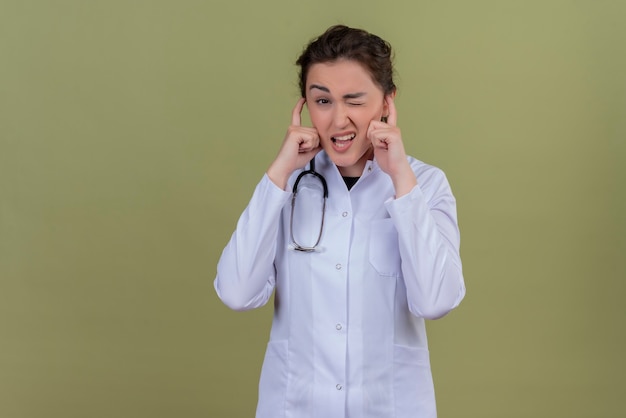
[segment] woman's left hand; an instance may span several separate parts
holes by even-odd
[[[416,178],[408,162],[401,136],[401,132],[397,125],[397,113],[394,101],[392,95],[387,95],[385,99],[388,108],[389,114],[386,122],[374,120],[370,122],[368,129],[367,136],[371,141],[373,146],[375,159],[382,170],[390,176],[393,182],[396,193],[396,198],[407,194],[414,188],[417,183]]]

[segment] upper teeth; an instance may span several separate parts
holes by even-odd
[[[333,137],[334,140],[344,141],[353,139],[355,136],[355,134],[354,133],[346,135],[337,137]]]

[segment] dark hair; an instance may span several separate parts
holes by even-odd
[[[309,69],[313,64],[331,62],[341,59],[354,60],[361,64],[370,74],[374,82],[380,86],[386,96],[397,90],[393,80],[392,48],[390,44],[379,37],[364,30],[352,28],[342,25],[337,25],[329,28],[321,35],[309,43],[295,63],[300,66],[299,79],[299,85],[302,97],[306,97],[306,81]]]

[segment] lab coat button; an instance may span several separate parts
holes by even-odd
[[[348,216],[348,212],[343,211],[345,212],[342,213],[342,217],[347,217]]]
[[[336,263],[336,269],[339,270],[342,268],[342,265],[338,263],[337,265]]]
[[[340,391],[341,389],[342,391],[342,386],[341,384],[337,384],[336,387],[336,389]]]
[[[336,324],[336,330],[340,330],[342,329],[342,325],[340,324]]]

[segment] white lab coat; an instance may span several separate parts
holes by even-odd
[[[218,263],[215,290],[224,303],[237,311],[263,306],[276,291],[274,318],[261,374],[257,418],[436,418],[436,409],[424,320],[441,317],[459,304],[465,293],[459,250],[459,236],[455,201],[446,178],[441,170],[410,157],[409,161],[419,183],[408,195],[395,199],[391,180],[374,161],[368,161],[360,179],[349,192],[338,170],[325,153],[316,155],[316,168],[327,180],[329,192],[320,251],[308,253],[291,250],[289,228],[291,188],[298,171],[291,177],[287,191],[281,190],[265,175],[257,187]],[[301,245],[312,245],[319,231],[319,217],[312,209],[309,215],[297,216],[294,221],[294,234],[302,239]],[[297,208],[320,208],[321,195],[311,192],[312,199],[306,203],[305,192],[299,192]],[[304,217],[310,215],[314,222],[303,222]]]

